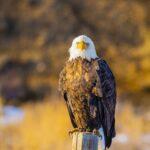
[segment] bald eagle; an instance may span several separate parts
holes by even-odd
[[[73,40],[71,48],[69,50],[70,56],[63,69],[60,74],[59,83],[59,88],[65,100],[70,117],[73,127],[80,131],[86,131],[95,133],[99,133],[102,137],[103,143],[103,149],[109,148],[112,142],[112,138],[115,137],[115,117],[116,95],[116,90],[115,79],[113,74],[111,70],[105,60],[97,56],[94,44],[92,40],[88,36],[82,35],[77,37]]]

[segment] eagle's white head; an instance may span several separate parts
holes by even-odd
[[[88,37],[84,35],[79,35],[81,36],[76,37],[73,41],[71,46],[69,50],[70,55],[69,60],[72,60],[77,58],[80,57],[84,59],[86,59],[90,61],[92,59],[94,59],[98,57],[96,53],[95,47],[93,41]]]

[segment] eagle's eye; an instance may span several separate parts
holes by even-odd
[[[91,44],[87,43],[86,43],[87,47]]]

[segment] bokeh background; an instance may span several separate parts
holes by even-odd
[[[84,0],[80,1],[66,0],[0,0],[0,150],[71,150],[71,139],[68,135],[68,131],[72,129],[68,114],[63,100],[58,91],[58,82],[59,74],[65,62],[68,58],[68,50],[74,37],[81,34],[85,34],[91,37],[95,43],[98,54],[106,60],[111,67],[117,82],[117,91],[118,95],[117,99],[116,120],[117,135],[113,142],[111,150],[150,150],[150,55],[150,0],[108,0]]]

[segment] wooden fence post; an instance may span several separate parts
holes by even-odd
[[[86,132],[75,132],[73,133],[72,146],[72,150],[103,150],[101,149],[102,145],[100,138],[92,133]]]

